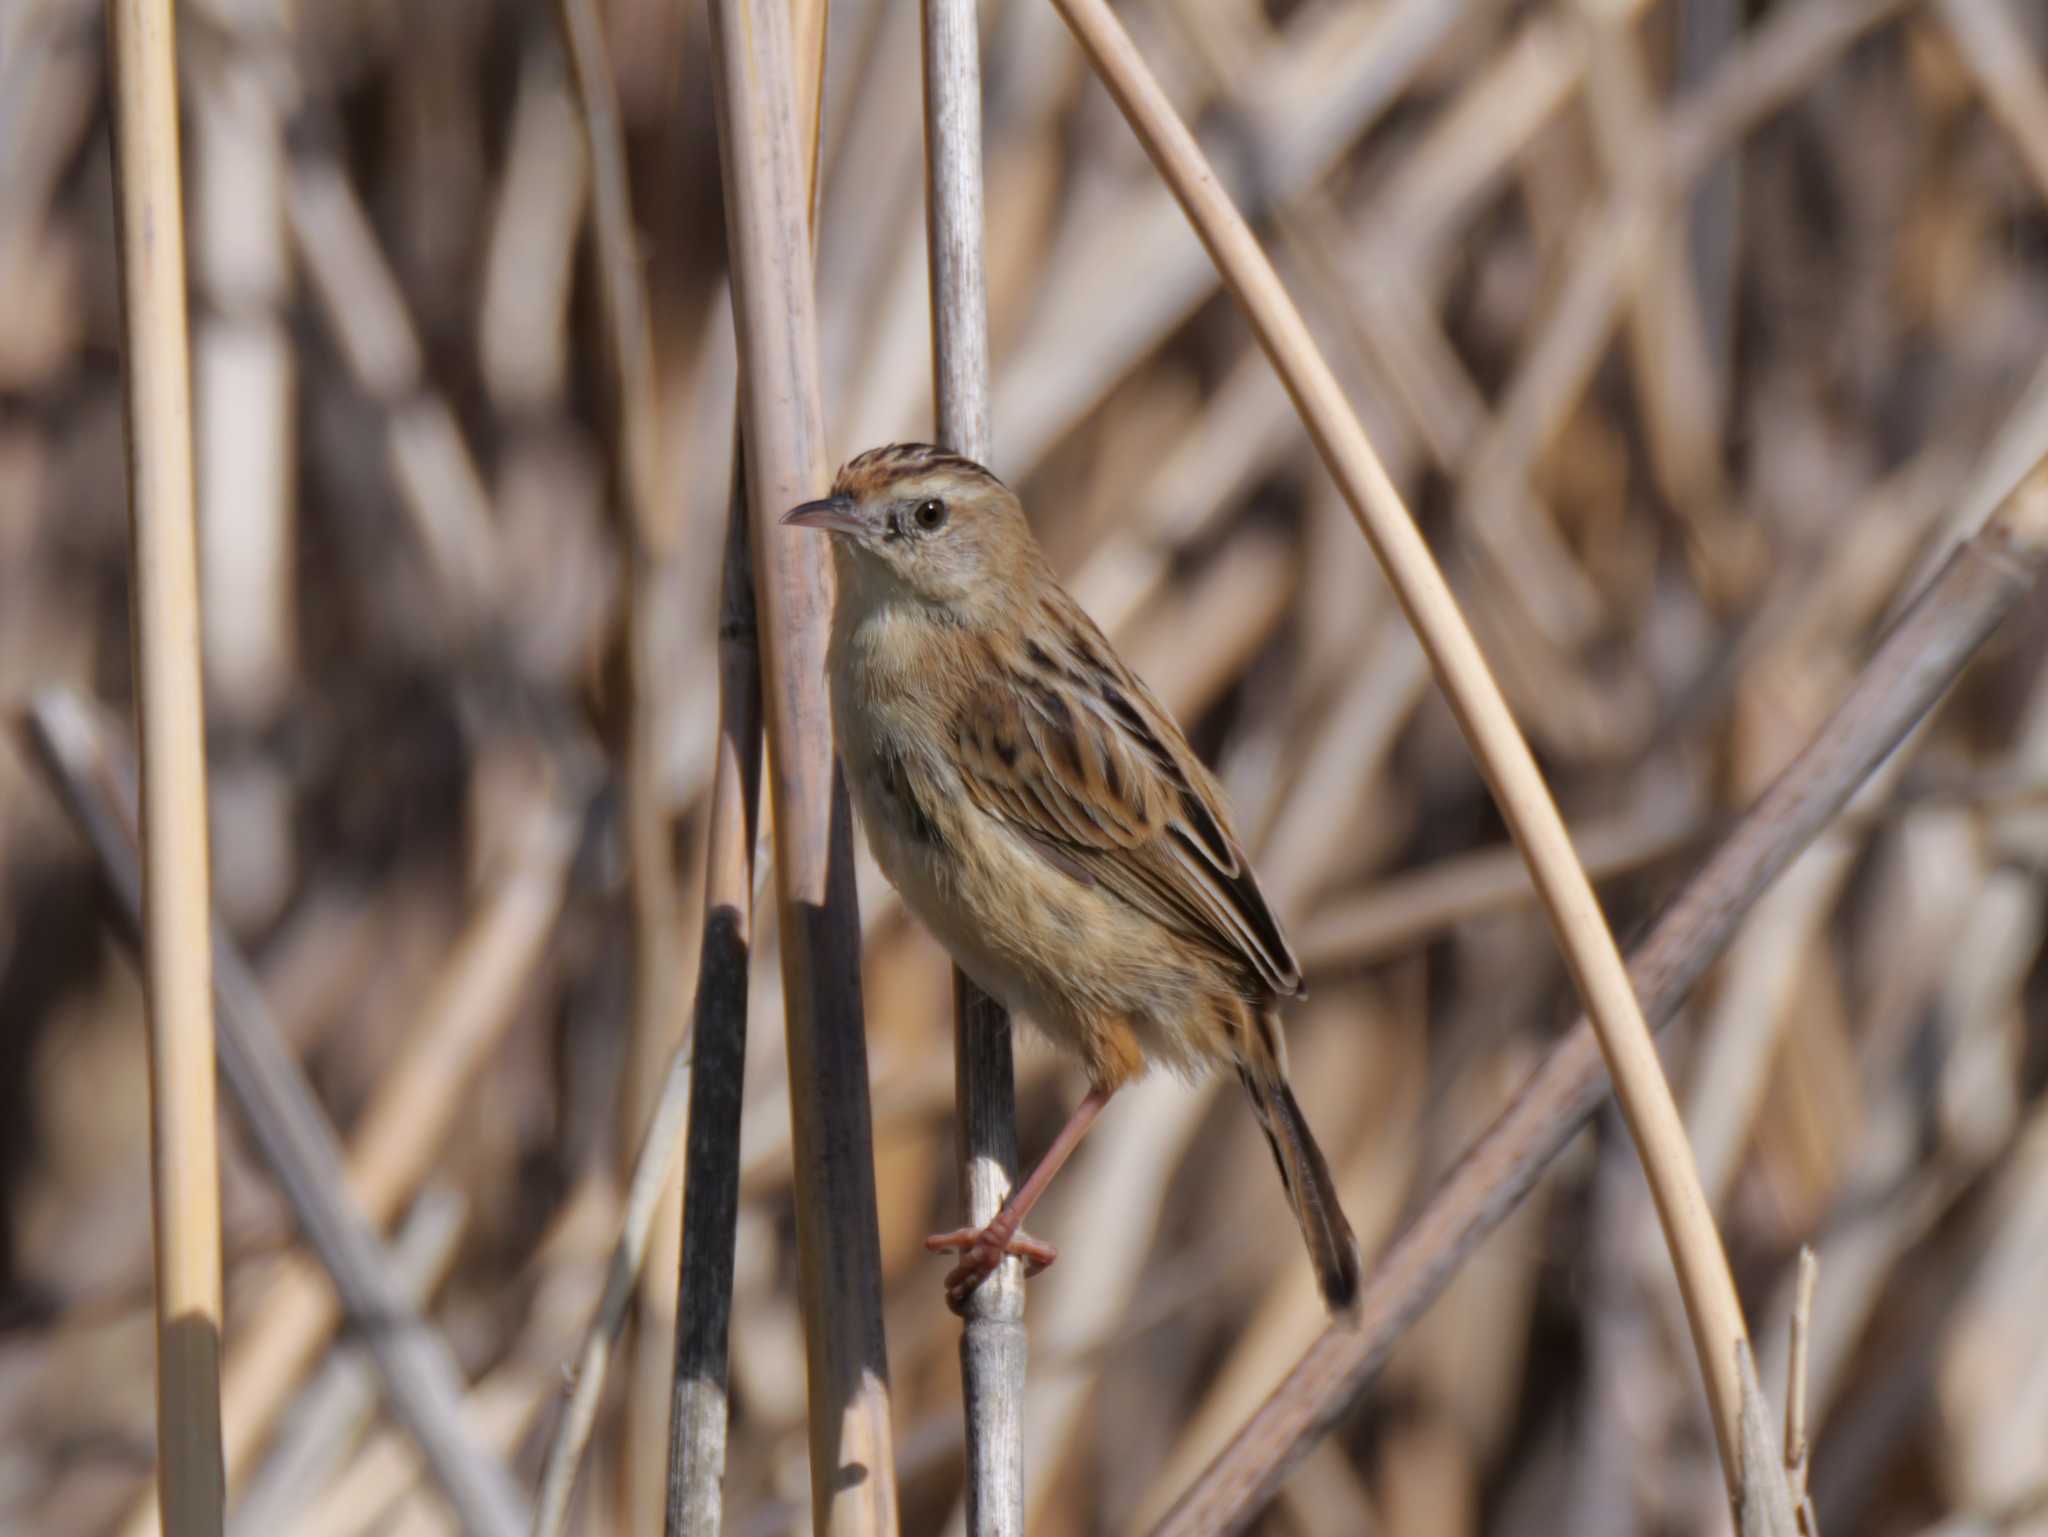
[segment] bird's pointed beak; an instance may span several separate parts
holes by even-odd
[[[835,495],[801,504],[784,514],[781,520],[782,525],[854,535],[866,533],[866,526],[859,517],[855,500],[847,495]]]

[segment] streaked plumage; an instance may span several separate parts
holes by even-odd
[[[857,809],[877,860],[910,907],[984,989],[1082,1057],[1095,1092],[1055,1155],[1060,1159],[1106,1097],[1153,1062],[1186,1075],[1230,1065],[1251,1092],[1333,1307],[1349,1303],[1358,1288],[1358,1256],[1324,1162],[1288,1089],[1274,1003],[1301,992],[1300,969],[1252,873],[1217,785],[1170,716],[1051,575],[1012,493],[978,464],[924,445],[897,445],[864,453],[839,472],[832,497],[791,513],[792,521],[832,531],[840,587],[829,660],[838,742]],[[976,1284],[1002,1252],[989,1237],[949,1281],[956,1297]],[[1044,1184],[1037,1178],[1015,1197],[1027,1206]]]

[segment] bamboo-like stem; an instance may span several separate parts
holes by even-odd
[[[924,0],[922,38],[925,102],[927,238],[937,433],[941,445],[977,460],[986,460],[994,448],[989,399],[990,366],[983,233],[980,66],[976,8],[965,0]]]
[[[897,1513],[886,1356],[849,801],[836,761],[823,674],[831,597],[824,550],[776,525],[781,512],[827,488],[808,215],[810,200],[800,116],[789,17],[780,1],[711,0],[712,62],[733,280],[734,315],[744,376],[743,419],[776,839],[776,875],[790,1073],[801,1299],[806,1322],[813,1527],[828,1536],[895,1532]]]
[[[729,1417],[729,1341],[739,1210],[740,1150],[762,743],[761,667],[743,434],[736,418],[718,626],[719,724],[706,840],[705,913],[694,1011],[683,1217],[678,1272],[679,1305],[672,1367],[665,1528],[670,1537],[716,1537],[721,1528]],[[824,9],[806,6],[798,37],[814,36],[814,46],[799,45],[815,63],[799,87],[799,109],[814,125],[807,144],[809,201],[815,206],[822,110]]]
[[[760,658],[751,564],[744,457],[736,442],[719,617],[720,723],[708,824],[704,927],[695,1006],[677,1323],[671,1408],[666,1530],[670,1537],[716,1537],[720,1530],[728,1419],[728,1346],[739,1202],[740,1140],[761,738]]]
[[[923,0],[922,15],[928,271],[932,322],[936,442],[981,463],[992,458],[982,184],[980,63],[975,0]],[[1021,1537],[1023,1530],[1022,1402],[1028,1353],[1022,1261],[1010,1256],[966,1300],[960,1350],[965,1425],[967,1530],[971,1537]],[[954,974],[956,1125],[967,1226],[979,1227],[992,1220],[1009,1194],[1017,1168],[1014,1070],[1010,1021],[1002,1008],[956,968]]]
[[[127,459],[133,554],[135,672],[141,749],[143,967],[148,1013],[157,1332],[157,1420],[159,1475],[166,1537],[223,1531],[225,1482],[220,1420],[222,1320],[219,1166],[212,1010],[209,867],[187,303],[174,22],[171,0],[107,0],[123,321]]]
[[[413,1436],[471,1537],[515,1537],[526,1528],[522,1501],[504,1466],[474,1443],[461,1412],[465,1387],[447,1343],[418,1317],[382,1243],[350,1195],[340,1146],[308,1082],[284,1043],[253,975],[231,940],[222,935],[212,945],[212,978],[218,993],[221,1068],[255,1143],[270,1166],[352,1318],[369,1323],[364,1335],[392,1412]],[[68,693],[39,696],[31,715],[37,748],[61,797],[93,847],[104,876],[132,925],[140,926],[143,888],[136,862],[131,771],[113,744],[95,730],[84,703]],[[174,1490],[160,1479],[166,1530],[171,1528]]]
[[[1250,229],[1104,0],[1054,0],[1168,184],[1239,302],[1392,584],[1431,661],[1531,871],[1614,1077],[1618,1097],[1641,1156],[1678,1275],[1710,1401],[1730,1496],[1739,1489],[1742,1397],[1734,1349],[1748,1334],[1718,1236],[1692,1161],[1684,1129],[1620,955],[1544,781],[1434,560],[1323,357]]]
[[[1632,952],[1631,971],[1650,1019],[1665,1023],[1726,945],[1762,894],[1934,706],[1986,638],[2033,587],[2048,543],[2048,463],[2042,464],[2005,505],[2009,514],[1957,550],[1890,631],[1814,739],[1759,798]],[[1368,1277],[1355,1327],[1328,1329],[1154,1529],[1152,1537],[1193,1537],[1244,1530],[1290,1468],[1355,1405],[1401,1334],[1431,1305],[1478,1243],[1511,1213],[1606,1096],[1608,1085],[1597,1043],[1583,1018],[1456,1166]]]

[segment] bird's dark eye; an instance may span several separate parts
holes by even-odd
[[[935,531],[945,523],[947,516],[947,507],[943,500],[932,498],[919,503],[913,511],[913,519],[920,530],[927,532]]]

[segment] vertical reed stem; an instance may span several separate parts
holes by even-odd
[[[801,1299],[806,1322],[813,1528],[831,1537],[895,1532],[897,1512],[885,1342],[849,799],[837,767],[824,676],[831,590],[823,548],[777,525],[784,509],[822,493],[827,481],[817,359],[806,147],[816,134],[801,130],[790,18],[781,0],[710,0],[713,64],[737,335],[744,377],[743,418],[775,827],[779,921],[789,1054]]]
[[[719,617],[720,723],[708,828],[705,916],[694,1020],[668,1474],[667,1537],[716,1537],[720,1530],[728,1421],[728,1348],[738,1209],[739,1149],[746,1039],[754,848],[759,795],[761,731],[760,667],[743,456],[736,443]]]
[[[923,0],[922,50],[925,102],[927,225],[937,442],[983,463],[992,456],[981,158],[981,93],[976,11],[973,0]],[[968,1298],[960,1347],[967,1453],[967,1526],[971,1537],[1022,1537],[1023,1525],[1022,1400],[1028,1352],[1021,1261],[1011,1256]],[[1010,1022],[1003,1009],[956,969],[954,976],[957,1135],[968,1226],[992,1221],[1010,1190],[1016,1171],[1015,1096]]]
[[[158,1360],[157,1423],[164,1531],[171,1537],[220,1533],[225,1515],[219,1396],[222,1319],[218,1158],[212,1013],[209,879],[188,335],[174,29],[171,0],[109,0],[107,17],[112,80],[117,213],[123,306],[127,460],[133,544],[134,628],[144,836],[144,971],[149,1017]]]

